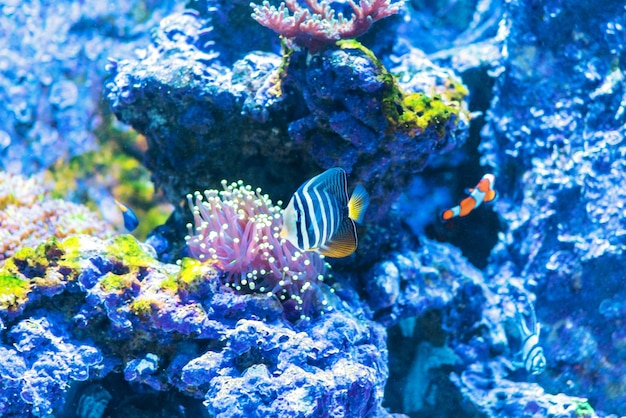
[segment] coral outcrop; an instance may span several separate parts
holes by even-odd
[[[349,173],[352,181],[363,183],[373,199],[368,216],[374,220],[385,215],[399,188],[408,183],[413,174],[423,169],[429,157],[459,146],[466,139],[469,117],[465,102],[467,90],[453,73],[435,66],[423,56],[417,68],[406,64],[404,78],[396,79],[368,49],[355,42],[344,42],[315,54],[305,50],[285,50],[282,57],[269,53],[251,52],[228,68],[209,52],[219,49],[219,43],[204,48],[201,36],[210,23],[208,17],[182,14],[163,21],[143,59],[121,61],[111,67],[111,79],[106,86],[107,97],[116,116],[145,135],[148,142],[146,162],[158,187],[162,188],[172,203],[178,203],[183,196],[196,190],[218,187],[222,178],[238,178],[261,187],[276,199],[286,200],[303,181],[330,167],[341,166]],[[162,42],[173,26],[185,31],[185,36],[176,37],[174,42]],[[180,22],[197,21],[183,26]]]
[[[94,150],[94,131],[104,139],[130,128],[108,126],[111,116],[98,107],[101,89],[116,118],[139,132],[120,142],[150,170],[155,184],[177,209],[143,244],[128,235],[111,236],[111,228],[78,204],[55,199],[37,179],[0,173],[0,411],[3,416],[198,416],[330,416],[383,417],[399,411],[413,416],[494,417],[612,417],[626,410],[624,303],[626,99],[624,2],[498,0],[429,2],[287,0],[252,5],[243,0],[178,2],[112,2],[9,2],[0,6],[0,28],[6,39],[0,55],[0,166],[7,172],[32,174],[62,158]],[[373,202],[360,229],[358,253],[327,266],[318,254],[298,252],[278,237],[281,206],[304,180],[337,165],[368,190]],[[438,223],[438,212],[457,201],[486,172],[495,173],[498,200],[461,219]],[[530,353],[545,355],[546,368],[531,368]],[[101,159],[91,158],[99,173],[109,170]],[[68,170],[56,170],[57,182],[73,176]],[[126,187],[126,198],[141,193],[142,188]],[[244,179],[229,186],[223,179]]]
[[[624,99],[626,88],[622,68],[626,43],[623,32],[615,29],[625,24],[623,4],[612,3],[598,9],[592,2],[549,2],[544,6],[554,11],[539,21],[528,8],[530,3],[509,4],[510,31],[505,41],[508,54],[502,63],[502,73],[496,81],[494,101],[482,145],[484,163],[497,167],[500,177],[507,186],[496,206],[505,223],[505,231],[491,256],[490,275],[502,281],[521,278],[525,287],[536,294],[538,316],[544,327],[546,352],[551,362],[546,373],[537,381],[547,390],[589,396],[595,409],[619,413],[626,410],[626,385],[620,376],[626,365],[619,353],[622,349],[623,298],[626,240],[626,228],[624,207],[626,180],[624,169],[626,106]]]
[[[0,412],[8,416],[26,411],[36,416],[44,416],[62,411],[71,381],[101,380],[103,386],[121,368],[126,381],[160,391],[175,389],[199,402],[205,399],[206,410],[210,415],[255,416],[260,417],[294,415],[313,418],[325,412],[357,416],[386,416],[381,404],[387,373],[386,333],[382,326],[365,318],[358,312],[349,312],[339,304],[331,312],[295,327],[284,319],[284,309],[276,296],[265,294],[240,294],[225,285],[223,272],[217,263],[201,263],[192,259],[183,259],[179,265],[163,264],[153,258],[154,251],[127,234],[105,241],[83,235],[48,242],[36,248],[22,250],[7,261],[1,271],[0,318],[4,326],[0,360],[1,385]]]

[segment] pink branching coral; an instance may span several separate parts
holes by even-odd
[[[307,7],[303,7],[297,0],[286,0],[277,7],[273,6],[266,0],[261,5],[250,3],[253,10],[252,16],[258,23],[271,29],[288,39],[292,40],[298,45],[314,49],[337,40],[355,38],[367,32],[373,23],[398,12],[402,5],[402,1],[391,4],[391,0],[360,0],[358,4],[353,0],[346,1],[353,11],[352,18],[345,18],[342,13],[337,13],[331,6],[332,1],[320,0],[305,0]]]
[[[226,181],[222,181],[223,191],[207,190],[202,194],[198,192],[186,196],[194,217],[194,225],[188,224],[189,234],[186,239],[190,254],[201,261],[216,260],[220,262],[227,273],[226,283],[237,291],[270,293],[276,295],[283,304],[291,306],[301,318],[307,316],[312,303],[318,300],[319,290],[325,269],[325,264],[321,256],[315,252],[302,252],[280,237],[282,210],[279,206],[274,206],[268,196],[262,194],[260,189],[253,190],[250,186],[245,186],[242,181],[228,185]]]

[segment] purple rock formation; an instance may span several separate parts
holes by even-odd
[[[539,416],[565,418],[581,417],[595,418],[600,416],[590,406],[587,399],[568,396],[562,393],[555,395],[547,393],[538,383],[521,382],[506,380],[498,366],[476,364],[465,372],[462,377],[453,374],[451,378],[459,388],[466,399],[474,405],[469,412],[489,417],[512,417]]]
[[[30,413],[35,416],[47,416],[63,404],[63,396],[71,382],[98,379],[110,372],[115,363],[105,358],[101,350],[89,339],[80,339],[73,335],[70,324],[61,314],[42,309],[31,312],[29,316],[16,322],[3,332],[6,336],[0,350],[0,374],[2,381],[2,394],[0,398],[0,413],[4,416],[17,416]]]
[[[104,407],[119,413],[120,392],[178,395],[207,414],[225,416],[325,416],[386,416],[381,395],[390,369],[393,377],[386,389],[386,405],[394,411],[430,416],[601,416],[626,410],[623,318],[626,314],[623,280],[626,222],[625,142],[625,11],[621,2],[557,1],[504,3],[497,0],[408,5],[409,17],[373,45],[382,62],[356,43],[342,43],[315,54],[287,49],[283,56],[251,50],[278,50],[274,35],[252,22],[247,1],[200,2],[202,10],[170,14],[153,34],[153,41],[136,58],[112,62],[105,94],[117,116],[148,137],[146,164],[171,201],[177,204],[186,193],[217,186],[222,178],[239,179],[261,186],[275,198],[287,199],[302,181],[330,166],[341,165],[370,191],[373,201],[355,258],[334,264],[332,312],[295,323],[285,320],[285,307],[273,296],[223,284],[228,266],[184,260],[180,265],[162,264],[127,237],[104,243],[91,238],[75,238],[16,255],[2,270],[0,373],[2,377],[0,411],[4,415],[59,413],[71,382],[101,379]],[[6,97],[0,111],[0,162],[7,171],[31,171],[92,147],[91,128],[98,124],[97,100],[106,52],[118,39],[141,40],[143,31],[124,4],[109,12],[90,2],[72,8],[67,1],[29,9],[13,2],[3,5],[0,20],[9,35],[0,82]],[[477,180],[487,167],[496,172],[499,200],[493,206],[503,221],[501,227],[489,211],[436,228],[426,220]],[[530,376],[519,363],[524,354],[520,320],[529,316],[535,305],[548,367],[543,375]],[[476,149],[461,148],[468,131],[464,87],[452,72],[431,64],[454,67],[472,91],[473,110],[485,110],[493,81],[495,86],[481,145],[483,170],[478,167]],[[476,247],[471,260],[487,268],[482,272],[469,264],[458,249],[410,234],[447,238],[442,228],[456,229],[465,249]],[[432,93],[462,109],[450,119],[445,111],[420,121],[420,106],[431,112],[437,105],[411,93]],[[172,258],[170,235],[185,234],[182,208],[163,234],[150,240]],[[394,200],[413,181],[403,209],[412,216],[387,216]],[[430,158],[451,150],[462,150],[445,161],[438,159],[422,182],[413,182]],[[470,145],[476,147],[481,121],[475,117]],[[492,247],[488,236],[499,240],[489,260],[484,255]],[[101,24],[110,13],[118,14],[114,24]],[[398,34],[409,38],[386,50]],[[415,46],[435,52],[426,58]]]

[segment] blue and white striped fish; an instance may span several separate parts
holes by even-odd
[[[315,250],[326,256],[337,258],[348,256],[356,250],[358,242],[355,221],[361,223],[370,198],[362,185],[357,185],[351,197],[348,197],[347,178],[346,172],[340,168],[332,168],[307,181],[299,187],[292,197],[283,214],[283,227],[280,235],[302,251]]]
[[[516,364],[525,368],[530,374],[540,374],[546,369],[546,359],[542,348],[539,344],[540,330],[540,325],[537,321],[533,305],[529,304],[531,312],[531,328],[528,327],[526,320],[516,307],[516,321],[521,340],[521,348],[518,355],[522,361],[516,362]]]

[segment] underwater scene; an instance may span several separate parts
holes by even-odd
[[[0,417],[344,418],[626,417],[626,4],[619,0],[1,0],[0,5]]]

